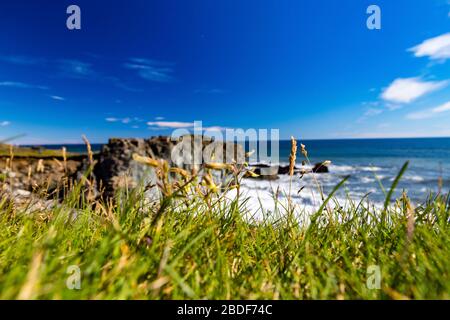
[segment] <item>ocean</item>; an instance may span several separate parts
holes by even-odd
[[[380,205],[384,202],[385,196],[383,189],[388,190],[403,164],[409,160],[409,167],[398,185],[396,197],[404,190],[415,204],[425,201],[428,195],[439,191],[439,178],[442,177],[442,192],[448,192],[450,185],[450,138],[412,138],[410,139],[364,139],[342,140],[307,140],[298,142],[305,144],[312,164],[330,160],[331,164],[329,173],[311,175],[307,174],[301,179],[298,175],[293,178],[291,194],[295,202],[309,206],[316,206],[320,199],[317,190],[317,179],[327,195],[346,175],[350,176],[345,186],[338,194],[338,199],[350,198],[356,201],[367,195],[372,203]],[[255,179],[244,180],[243,189],[252,197],[256,196],[263,204],[273,202],[272,195],[279,188],[281,194],[288,191],[290,179],[285,175],[280,175],[279,180],[267,181]],[[287,164],[289,160],[290,146],[290,141],[280,141],[279,145],[280,163]],[[85,152],[85,145],[66,145],[69,152]],[[301,166],[302,154],[297,154],[297,166]],[[99,151],[102,145],[92,145],[94,151]],[[63,145],[51,145],[44,147],[58,149]]]
[[[409,160],[409,165],[394,194],[397,198],[405,190],[413,203],[418,204],[425,201],[430,193],[436,194],[439,190],[439,179],[442,178],[442,192],[449,192],[450,182],[450,138],[413,138],[409,139],[360,139],[338,140],[312,140],[298,141],[305,144],[311,164],[331,160],[330,173],[310,175],[295,176],[292,181],[292,190],[291,194],[295,202],[308,207],[317,207],[320,203],[320,195],[317,188],[317,181],[323,188],[325,196],[346,176],[350,176],[345,185],[337,194],[337,198],[343,204],[348,197],[358,203],[365,195],[373,205],[381,207],[386,197],[384,192],[389,190],[404,163]],[[288,191],[290,180],[289,176],[280,176],[280,180],[268,181],[245,180],[244,185],[249,195],[258,197],[265,207],[273,204],[272,195],[278,189]],[[289,164],[290,141],[280,141],[280,163]],[[297,163],[301,165],[302,155],[297,154]]]

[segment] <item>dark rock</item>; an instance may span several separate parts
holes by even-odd
[[[256,168],[254,172],[258,174],[262,173],[262,175],[265,175],[273,178],[274,177],[278,175],[285,175],[289,174],[290,167],[289,165],[283,166],[272,166],[265,164],[256,164],[251,167]],[[299,168],[295,167],[294,169],[294,173],[297,174],[300,170]]]
[[[258,175],[259,176],[255,178],[257,179],[268,180],[275,180],[279,179],[278,174],[278,167],[276,166],[272,166],[265,164],[256,164],[250,167],[252,168],[254,173]]]
[[[288,165],[284,166],[279,166],[278,169],[278,174],[280,174],[284,175],[289,174],[290,168],[290,166]],[[298,167],[294,167],[294,174],[296,174],[301,170]]]
[[[213,162],[225,162],[230,163],[235,160],[244,162],[244,150],[240,145],[230,142],[213,141],[205,137],[189,135],[174,139],[164,136],[154,137],[147,139],[110,139],[107,145],[104,146],[99,156],[98,162],[95,166],[94,171],[100,189],[106,198],[113,196],[116,190],[124,186],[132,187],[136,186],[140,183],[147,185],[155,185],[156,181],[156,175],[153,168],[147,167],[132,160],[132,155],[135,153],[142,156],[146,156],[156,159],[161,159],[165,160],[173,167],[179,167],[189,171],[200,168],[203,157],[208,158],[208,155],[214,155]],[[159,192],[156,188],[152,188],[147,191],[150,197],[154,198],[159,196]],[[201,163],[195,163],[194,159],[198,160]],[[221,161],[224,157],[226,161]],[[196,157],[193,153],[197,153]]]
[[[329,173],[329,170],[328,165],[327,165],[323,163],[316,163],[313,168],[312,171],[312,172],[317,173]]]
[[[278,169],[278,174],[280,174],[284,175],[289,174],[289,171],[290,167],[288,166],[279,166]]]
[[[109,198],[113,196],[116,191],[120,188],[126,186],[132,187],[136,186],[136,181],[131,177],[139,175],[135,172],[132,172],[133,164],[132,155],[135,153],[146,156],[153,156],[157,153],[166,154],[168,146],[163,146],[161,139],[155,139],[155,143],[149,144],[143,139],[118,139],[114,138],[109,140],[108,144],[104,145],[100,154],[99,159],[94,168],[94,174],[97,180],[97,183],[105,198]]]

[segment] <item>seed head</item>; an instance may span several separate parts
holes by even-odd
[[[289,175],[292,176],[294,175],[295,164],[296,160],[297,146],[297,142],[294,137],[291,137],[291,151],[289,159]]]

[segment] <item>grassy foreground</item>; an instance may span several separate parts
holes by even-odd
[[[2,197],[0,204],[0,299],[7,299],[450,299],[450,222],[449,196],[435,196],[414,209],[406,196],[389,205],[387,210],[378,212],[365,201],[351,204],[344,209],[325,205],[313,216],[310,224],[298,224],[296,208],[289,209],[277,219],[270,217],[262,221],[253,221],[244,208],[245,199],[227,199],[209,179],[197,183],[180,171],[184,178],[170,183],[162,176],[162,201],[152,206],[145,201],[142,189],[123,190],[112,203],[88,202],[80,185],[74,188],[56,209],[31,212],[25,208],[14,206],[7,197]],[[378,290],[376,268],[381,272]],[[76,283],[77,270],[80,272],[79,290]],[[149,160],[147,164],[159,166]]]

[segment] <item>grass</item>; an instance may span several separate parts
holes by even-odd
[[[14,146],[13,149],[14,157],[19,158],[40,158],[44,159],[51,158],[62,158],[63,156],[62,150],[54,150],[42,148],[40,149],[36,149],[29,147],[22,147]],[[1,143],[0,140],[0,157],[10,157],[10,145]],[[81,155],[74,153],[67,153],[68,158],[74,157],[78,157]]]
[[[406,194],[391,202],[393,192],[407,167],[406,163],[389,190],[383,210],[377,209],[363,198],[360,203],[348,202],[344,209],[333,196],[344,183],[345,179],[333,189],[307,223],[299,223],[299,217],[306,214],[297,205],[276,203],[276,211],[266,215],[262,220],[254,220],[245,207],[246,200],[240,194],[240,179],[250,173],[237,165],[206,164],[199,175],[169,167],[166,162],[134,155],[133,160],[156,170],[161,198],[158,203],[149,203],[144,195],[149,186],[119,189],[114,199],[106,201],[90,200],[90,184],[82,181],[69,190],[59,206],[51,210],[30,211],[30,207],[16,205],[6,195],[0,199],[0,299],[450,299],[450,211],[448,195],[430,195],[423,204],[413,208]],[[225,186],[216,185],[211,170],[227,172],[229,177]],[[78,289],[74,286],[78,269],[81,276]],[[224,190],[237,190],[232,198]],[[380,279],[378,287],[369,286],[378,282],[373,279]],[[372,274],[373,270],[380,270],[380,275]],[[84,179],[91,179],[87,172]]]

